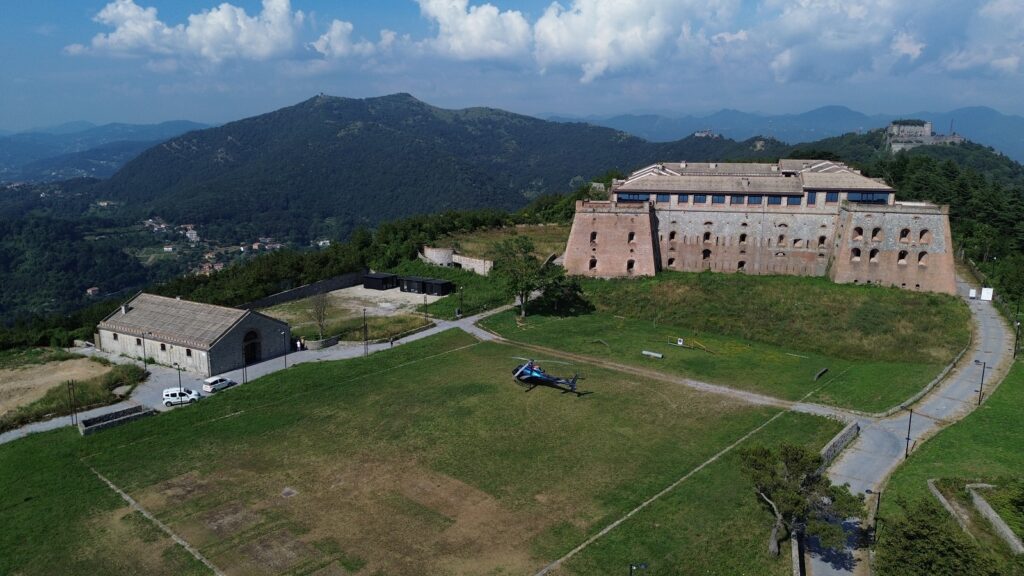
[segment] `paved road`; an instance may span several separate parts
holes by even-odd
[[[828,470],[830,478],[837,483],[849,483],[852,492],[868,495],[881,489],[891,472],[903,461],[907,445],[908,423],[910,427],[910,451],[944,426],[962,418],[977,406],[982,369],[975,361],[986,362],[985,387],[1000,382],[1012,363],[1013,334],[992,303],[967,299],[968,284],[958,277],[958,292],[969,304],[975,326],[975,336],[972,348],[963,357],[959,365],[938,387],[912,407],[913,415],[906,410],[886,419],[860,418],[861,432],[857,440],[841,454]],[[815,576],[842,575],[867,573],[866,563],[859,559],[864,550],[812,552],[811,573]],[[871,496],[869,507],[875,502]]]
[[[155,365],[149,365],[150,376],[147,380],[136,387],[128,400],[81,413],[79,417],[84,419],[139,405],[147,406],[160,411],[171,410],[162,404],[162,391],[167,388],[176,388],[179,384],[179,373],[176,369]],[[495,336],[475,325],[479,320],[510,308],[506,306],[454,321],[435,320],[435,326],[395,341],[394,346],[418,340],[452,328],[459,328],[483,340],[493,340]],[[308,350],[289,353],[287,357],[288,366],[308,362],[341,360],[360,356],[365,352],[362,344],[341,344],[321,350]],[[71,417],[65,416],[30,424],[23,427],[0,434],[0,444],[32,434],[71,425]],[[285,357],[279,357],[249,366],[245,369],[245,379],[250,380],[285,369]],[[77,353],[104,357],[115,363],[140,363],[133,359],[107,354],[93,348],[78,348],[71,350]],[[181,387],[201,391],[202,379],[188,372],[180,372]],[[243,382],[243,371],[239,369],[222,375],[238,382]],[[390,343],[369,345],[369,353],[391,348]]]

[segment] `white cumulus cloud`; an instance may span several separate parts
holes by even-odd
[[[502,11],[491,3],[469,6],[468,0],[418,0],[422,15],[435,22],[438,28],[438,35],[424,44],[442,54],[463,60],[508,58],[527,53],[531,38],[531,26],[521,12],[512,10]]]
[[[397,35],[394,31],[385,29],[380,31],[380,40],[376,44],[366,40],[353,41],[352,36],[354,26],[349,22],[338,20],[333,20],[327,32],[322,35],[309,46],[326,57],[337,58],[352,56],[368,56],[385,51],[393,45]]]
[[[73,55],[88,52],[134,55],[197,58],[215,63],[230,59],[262,60],[288,53],[294,47],[296,35],[304,17],[301,11],[292,11],[289,0],[263,0],[261,13],[251,16],[242,8],[226,3],[200,13],[189,15],[187,24],[169,25],[159,19],[157,9],[153,7],[143,7],[130,0],[116,0],[109,3],[95,16],[94,20],[114,30],[94,36],[89,45],[73,44],[66,47],[65,52]]]

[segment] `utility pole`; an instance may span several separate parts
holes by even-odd
[[[176,368],[177,372],[178,381],[179,387],[179,402],[181,399],[182,389],[181,372],[181,368],[179,364],[175,362],[174,367]]]
[[[144,370],[148,371],[148,364],[146,354],[146,333],[141,334],[142,346],[142,358],[144,365]]]
[[[424,293],[424,308],[423,317],[425,322],[429,321],[428,320],[428,302],[427,295],[428,294]]]
[[[77,414],[77,400],[74,393],[74,381],[69,379],[66,383],[68,395],[68,402],[71,425],[76,425],[78,421]]]
[[[987,367],[987,362],[983,361],[975,360],[975,365],[982,365],[982,372],[980,384],[979,388],[978,405],[979,406],[981,405],[983,397],[983,390],[985,375]]]
[[[366,313],[366,309],[363,307],[363,324],[362,329],[363,335],[364,357],[368,356],[368,329]]]
[[[280,332],[283,337],[285,345],[284,354],[284,367],[286,368],[288,367],[287,360],[288,352],[290,348],[291,344],[288,332],[286,331],[282,331]]]
[[[1019,350],[1020,322],[1020,297],[1018,297],[1017,302],[1014,324],[1015,326],[1015,338],[1013,354],[1013,358],[1016,358]]]
[[[913,412],[912,408],[908,408],[909,412],[908,427],[906,439],[905,459],[909,458],[909,449],[911,438],[911,428],[912,424]]]

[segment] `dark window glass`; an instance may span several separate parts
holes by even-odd
[[[771,205],[781,205],[782,203],[782,196],[769,196],[768,199],[768,204]]]
[[[725,202],[725,195],[717,195],[717,194],[712,196],[712,202],[715,204],[724,204]]]
[[[790,196],[788,197],[787,198],[787,205],[800,205],[801,203],[801,197],[797,196]]]
[[[888,202],[889,193],[885,192],[849,192],[847,198],[850,202],[864,203],[887,204]]]
[[[678,194],[677,201],[680,204],[689,202],[689,195],[687,194]]]
[[[812,205],[816,204],[816,197],[817,193],[815,192],[808,192],[807,195],[807,205]]]
[[[827,192],[825,199],[827,203],[831,203],[838,202],[839,198],[839,192]]]
[[[656,199],[657,202],[662,203],[666,203],[670,202],[670,195],[668,194],[657,194]]]
[[[706,203],[707,199],[706,195],[700,194],[695,194],[693,198],[693,203],[696,204],[701,204]]]
[[[732,195],[730,199],[730,204],[739,205],[745,204],[744,203],[744,201],[745,197],[741,195]]]
[[[620,193],[616,195],[619,202],[645,202],[650,200],[650,194],[628,193]]]
[[[760,205],[762,202],[762,196],[758,195],[752,195],[747,197],[747,205]]]

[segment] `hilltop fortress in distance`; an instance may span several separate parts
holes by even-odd
[[[601,278],[652,275],[661,270],[732,272],[763,275],[776,274],[827,276],[837,283],[876,284],[914,290],[955,294],[955,279],[948,207],[921,202],[895,202],[893,189],[882,182],[865,177],[842,163],[820,160],[782,160],[777,163],[658,163],[634,172],[627,179],[613,181],[608,201],[578,201],[564,260],[568,273]]]

